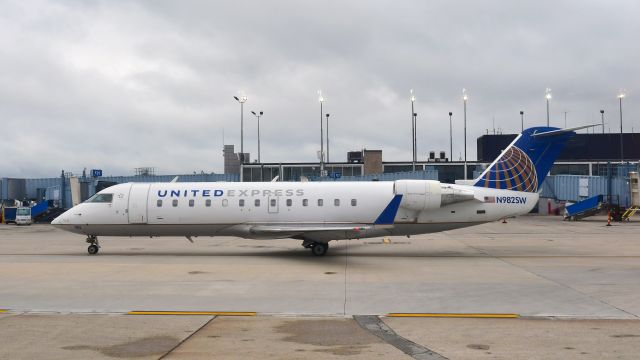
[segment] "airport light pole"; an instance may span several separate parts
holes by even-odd
[[[463,93],[463,98],[462,96],[463,101],[464,117],[464,180],[468,179],[467,178],[467,143],[466,145],[467,139],[467,106],[468,96],[467,91],[464,87],[462,91]]]
[[[603,135],[605,131],[604,128],[604,110],[602,109],[600,110],[601,116],[602,131]]]
[[[252,114],[257,118],[258,128],[257,127],[258,133],[258,163],[261,163],[261,155],[260,136],[260,118],[263,114],[263,111],[259,111],[259,113],[254,112],[256,111],[251,111]]]
[[[622,102],[625,97],[626,97],[626,93],[625,90],[621,89],[618,95],[619,101],[620,122],[620,138],[621,160],[621,164],[622,164],[624,160],[623,147],[623,131],[622,122],[623,118],[622,111]]]
[[[450,161],[454,160],[453,159],[452,146],[452,112],[449,112],[449,116],[450,130]]]
[[[330,161],[330,157],[329,138],[329,118],[330,114],[328,113],[326,113],[326,134],[327,152],[327,163],[331,162]]]
[[[241,107],[241,139],[240,160],[240,180],[242,183],[243,179],[243,166],[245,162],[245,159],[243,145],[243,106],[244,104],[247,100],[247,96],[241,93],[241,97],[235,96],[234,97],[235,100],[240,103]]]
[[[417,114],[415,111],[413,114],[414,135],[413,143],[414,145],[413,154],[414,154],[413,159],[414,168],[417,161]]]
[[[415,120],[414,103],[416,99],[416,98],[413,93],[413,89],[410,89],[411,112],[412,134],[412,171],[415,171],[416,167],[416,163],[415,148],[416,150],[415,141],[416,137],[415,136]]]
[[[564,127],[566,130],[567,126],[567,115],[568,111],[564,111]]]
[[[546,106],[547,122],[547,126],[548,128],[550,123],[549,118],[549,101],[552,97],[550,88],[546,88],[545,92]]]
[[[524,129],[523,124],[523,119],[524,111],[520,111],[521,121],[521,131],[522,133]]]
[[[321,89],[317,91],[319,97],[318,98],[320,105],[320,124],[321,140],[320,161],[320,177],[324,176],[324,144],[323,123],[323,103],[325,99],[322,94]]]

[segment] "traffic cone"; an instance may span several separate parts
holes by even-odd
[[[606,226],[611,226],[611,211],[609,211],[608,214],[608,222]]]

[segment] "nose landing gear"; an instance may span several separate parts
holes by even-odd
[[[87,250],[90,255],[94,255],[98,253],[100,248],[97,236],[93,235],[89,235],[86,240],[86,242],[90,244],[87,249]]]

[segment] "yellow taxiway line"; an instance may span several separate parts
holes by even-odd
[[[427,317],[450,318],[519,318],[519,314],[502,314],[480,313],[390,313],[385,316],[390,317]]]
[[[215,311],[131,311],[126,314],[129,315],[196,315],[219,316],[256,316],[256,312],[237,312]]]
[[[5,313],[9,310],[4,309],[0,309],[0,313]]]

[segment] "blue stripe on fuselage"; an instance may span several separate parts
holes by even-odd
[[[396,215],[400,204],[401,203],[402,195],[395,195],[394,197],[387,206],[382,212],[373,224],[379,225],[386,224],[393,224]]]

